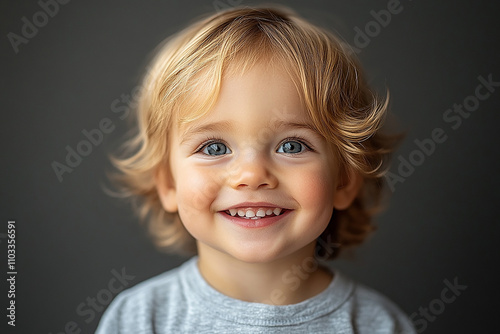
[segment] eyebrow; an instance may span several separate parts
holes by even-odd
[[[193,126],[189,127],[184,131],[182,135],[182,139],[180,145],[191,139],[194,135],[205,132],[222,132],[231,130],[233,127],[230,121],[222,121],[221,122],[204,124],[197,126]],[[280,120],[276,120],[269,124],[268,126],[276,131],[285,128],[304,129],[312,131],[316,134],[318,133],[316,129],[312,124],[306,123],[289,122]]]
[[[180,143],[181,145],[187,141],[193,136],[200,133],[207,132],[218,132],[227,131],[232,128],[231,122],[227,121],[220,121],[222,122],[204,124],[197,126],[193,126],[189,127],[184,131],[182,135],[182,139]]]
[[[316,129],[312,124],[306,123],[289,122],[285,121],[278,120],[274,122],[273,121],[273,126],[277,129],[286,128],[290,128],[307,129],[317,133]]]

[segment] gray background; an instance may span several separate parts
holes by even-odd
[[[17,326],[13,333],[60,333],[71,320],[86,334],[94,331],[102,312],[96,312],[93,320],[75,313],[78,305],[107,287],[114,269],[135,276],[130,286],[178,265],[186,258],[157,253],[128,205],[106,196],[100,188],[106,181],[107,156],[117,145],[128,127],[111,108],[111,103],[134,88],[150,51],[163,39],[203,13],[216,11],[215,1],[74,1],[60,6],[59,12],[15,53],[7,37],[9,31],[21,35],[22,17],[32,18],[42,7],[35,1],[10,1],[0,3],[1,51],[1,211],[0,245],[2,257],[1,309],[7,306],[5,276],[7,219],[17,220]],[[424,333],[482,333],[497,328],[498,280],[492,271],[500,262],[496,245],[499,235],[498,204],[499,170],[497,130],[499,121],[500,89],[494,92],[455,130],[442,119],[445,111],[474,94],[480,75],[500,82],[498,2],[489,1],[461,1],[401,0],[402,10],[361,50],[360,57],[372,84],[380,89],[387,85],[392,95],[392,108],[407,136],[397,153],[393,172],[397,173],[398,156],[407,159],[417,147],[413,140],[429,138],[434,129],[441,128],[448,136],[403,183],[398,183],[388,209],[379,219],[379,229],[370,241],[358,249],[350,259],[342,259],[332,264],[358,280],[383,292],[410,314],[430,305],[437,307],[447,279],[468,287],[428,323]],[[288,5],[313,22],[336,31],[352,45],[355,40],[355,27],[362,29],[374,19],[369,11],[386,9],[388,1],[286,1]],[[81,131],[95,129],[103,118],[109,118],[115,127],[72,172],[64,174],[60,183],[51,166],[52,161],[65,162],[67,144],[74,149],[84,137]],[[7,319],[2,310],[2,328]],[[223,0],[219,3],[239,2]]]

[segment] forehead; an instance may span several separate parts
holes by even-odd
[[[309,123],[309,117],[304,105],[302,97],[292,77],[284,66],[260,62],[244,71],[238,72],[236,67],[228,69],[223,77],[216,98],[213,94],[214,102],[209,111],[201,110],[200,114],[187,121],[181,121],[179,125],[181,129],[186,129],[201,123],[209,123],[220,121],[240,123],[261,122],[280,124],[284,122],[293,123]],[[203,102],[202,94],[197,96],[195,93],[190,103]],[[190,119],[185,115],[196,108],[185,108],[183,113],[184,119]]]

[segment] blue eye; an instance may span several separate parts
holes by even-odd
[[[279,153],[295,154],[303,152],[305,148],[303,144],[297,141],[289,140],[291,141],[286,141],[281,144],[277,151]]]
[[[224,144],[219,142],[213,142],[204,146],[202,150],[203,153],[212,156],[217,156],[232,153],[230,149]]]

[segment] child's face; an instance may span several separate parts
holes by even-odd
[[[233,76],[224,78],[219,98],[214,109],[205,116],[191,123],[172,129],[170,140],[170,164],[171,178],[160,176],[158,186],[163,205],[167,211],[178,211],[184,225],[197,241],[200,249],[206,247],[246,262],[267,262],[308,249],[314,249],[315,240],[324,230],[328,224],[334,208],[345,208],[346,202],[345,185],[337,190],[338,165],[325,140],[311,128],[309,119],[293,83],[285,71],[272,70],[261,63],[241,76]],[[264,216],[258,219],[249,216]]]

